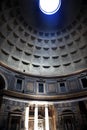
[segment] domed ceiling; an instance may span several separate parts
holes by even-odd
[[[8,67],[21,72],[37,76],[45,76],[49,77],[60,76],[66,75],[78,72],[78,71],[85,70],[87,67],[87,4],[86,0],[61,0],[61,6],[57,13],[56,13],[52,15],[46,15],[40,11],[39,4],[39,0],[2,0],[0,6],[1,4],[0,11],[0,63]]]
[[[39,0],[20,0],[21,9],[21,13],[24,18],[25,21],[34,28],[38,29],[42,31],[46,31],[48,32],[53,31],[57,30],[56,31],[60,30],[60,29],[65,27],[73,21],[73,20],[77,15],[80,9],[81,1],[82,0],[61,0],[61,6],[59,10],[54,15],[50,15],[50,16],[43,13],[42,12],[41,10],[40,12],[39,4]],[[49,4],[48,6],[50,6]]]

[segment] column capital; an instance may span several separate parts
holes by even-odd
[[[50,106],[47,104],[45,104],[45,107],[48,108]]]
[[[38,104],[35,104],[35,107],[38,107]]]

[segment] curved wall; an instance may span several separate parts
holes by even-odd
[[[4,75],[5,79],[5,81],[8,85],[7,89],[3,91],[3,94],[8,96],[15,97],[22,99],[26,99],[41,100],[48,100],[52,101],[52,100],[56,101],[57,100],[66,100],[70,99],[79,98],[83,97],[83,98],[87,96],[87,71],[78,73],[74,75],[63,77],[45,78],[47,77],[37,77],[21,74],[23,73],[18,73],[11,70],[7,69],[3,67],[0,67],[0,72],[1,76]]]

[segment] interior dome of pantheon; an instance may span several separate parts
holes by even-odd
[[[52,13],[51,8],[53,1],[57,2],[57,0],[5,0],[0,0],[0,130],[87,130],[87,0],[58,0],[60,4]],[[40,1],[46,3],[40,3]],[[47,5],[45,4],[49,1]],[[50,11],[47,10],[50,9]]]
[[[20,72],[26,73],[31,75],[52,77],[55,76],[60,76],[67,75],[81,71],[86,69],[87,67],[87,13],[87,9],[85,5],[86,4],[86,0],[61,0],[61,6],[60,8],[55,14],[51,15],[47,15],[42,12],[39,7],[39,0],[3,0],[1,1],[0,16],[0,63],[4,65],[9,68],[11,68]]]

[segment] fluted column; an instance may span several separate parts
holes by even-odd
[[[28,130],[29,128],[29,107],[26,107],[25,112],[25,130]]]
[[[45,130],[49,130],[49,118],[48,109],[48,105],[45,105]]]
[[[34,130],[38,130],[38,105],[36,103],[35,107],[34,116]]]

